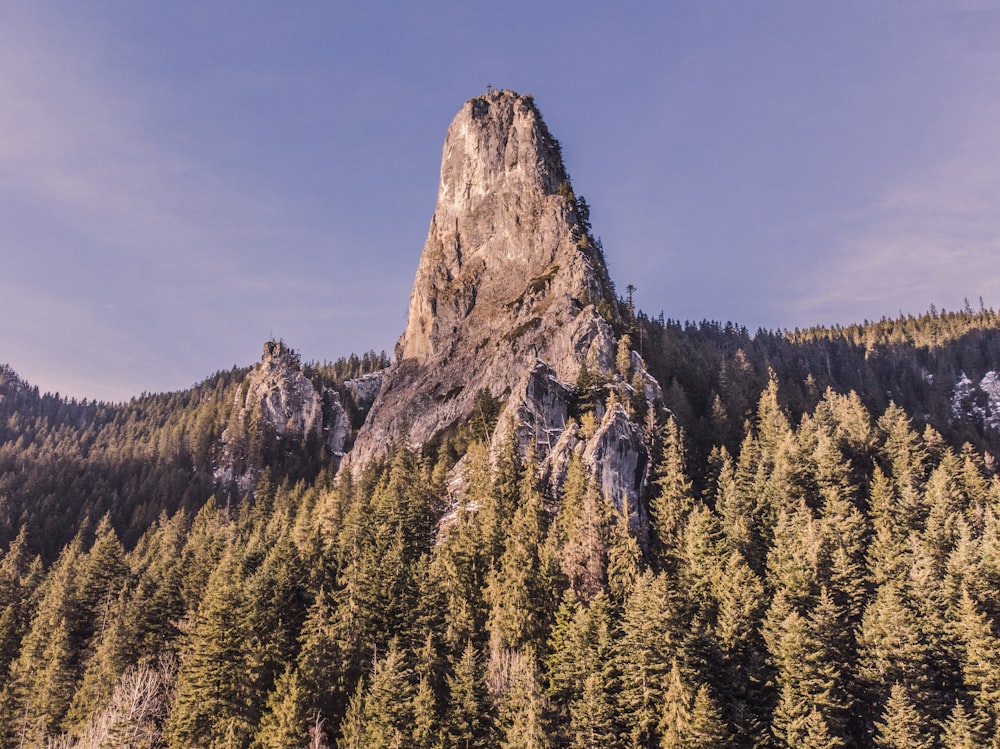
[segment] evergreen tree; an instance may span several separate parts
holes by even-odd
[[[253,745],[257,749],[284,749],[288,747],[305,747],[309,739],[309,725],[311,717],[307,706],[308,700],[304,692],[297,670],[292,666],[288,666],[277,682],[267,701],[266,708],[255,735]]]
[[[691,710],[688,730],[687,749],[726,749],[732,745],[728,728],[722,717],[721,711],[709,691],[707,685],[702,684],[696,690]]]
[[[661,749],[723,749],[731,745],[728,731],[720,710],[705,683],[693,689],[688,686],[675,658],[669,678],[669,685],[664,698],[664,709],[659,728]]]
[[[79,663],[78,650],[82,645],[80,638],[85,634],[84,625],[93,623],[84,608],[79,593],[83,562],[82,537],[78,536],[65,548],[45,577],[38,590],[38,604],[21,644],[19,655],[10,668],[10,677],[0,690],[0,737],[10,746],[18,736],[18,743],[43,745],[46,736],[57,733],[69,707],[77,684]]]
[[[230,548],[210,577],[205,593],[192,622],[191,629],[181,650],[176,691],[165,731],[170,747],[224,747],[231,739],[243,744],[249,740],[255,716],[250,714],[252,677],[247,659],[248,615],[240,584],[239,567],[235,551]]]
[[[670,674],[667,681],[667,687],[663,700],[663,711],[658,728],[661,737],[659,745],[662,749],[686,749],[691,721],[692,693],[682,682],[680,671],[676,658],[674,658]]]
[[[487,707],[485,686],[481,667],[476,649],[470,639],[454,666],[452,674],[447,678],[448,692],[448,704],[446,714],[446,728],[449,746],[459,749],[485,749],[490,721]]]
[[[892,686],[881,717],[875,724],[875,746],[879,749],[931,749],[933,742],[926,732],[928,722],[925,716],[921,715],[910,699],[905,688],[897,682]]]
[[[635,536],[629,528],[629,509],[626,502],[621,510],[612,512],[609,533],[607,578],[609,596],[618,605],[622,605],[631,594],[641,571],[642,552]]]
[[[683,621],[671,583],[664,575],[647,572],[639,577],[622,614],[622,636],[619,642],[619,657],[618,666],[621,676],[620,706],[626,720],[631,742],[635,745],[652,749],[658,742],[657,729],[661,716],[663,701],[672,664],[682,640]]]
[[[488,626],[490,633],[491,661],[500,651],[515,650],[525,646],[544,641],[553,607],[552,600],[551,572],[543,548],[547,532],[547,515],[538,486],[533,461],[529,460],[522,483],[520,504],[513,518],[506,546],[496,569],[492,571],[488,585],[487,597],[490,607]]]
[[[687,517],[693,506],[692,485],[687,476],[683,432],[671,416],[663,429],[663,443],[661,460],[655,471],[657,488],[650,502],[650,509],[654,554],[664,569],[676,569],[680,552],[681,537]]]
[[[963,591],[957,613],[955,627],[960,645],[959,656],[965,688],[972,697],[976,715],[991,728],[998,727],[1000,716],[1000,639],[994,635],[989,620],[979,609],[967,591]]]
[[[413,731],[413,700],[415,691],[405,654],[394,638],[389,645],[388,651],[377,661],[365,689],[361,717],[363,729],[361,746],[367,749],[401,749],[412,745]]]
[[[23,528],[0,559],[0,684],[8,683],[9,668],[16,658],[23,637],[30,623],[36,602],[35,592],[42,578],[41,561],[27,550],[26,529]]]
[[[941,743],[945,749],[976,749],[988,745],[984,739],[984,730],[983,721],[975,716],[969,714],[960,700],[956,700],[955,704],[944,726]]]
[[[559,728],[559,737],[566,742],[593,741],[597,735],[617,730],[613,712],[614,702],[620,685],[614,657],[613,615],[608,597],[602,592],[597,595],[587,608],[567,592],[556,617],[549,643],[549,654],[545,661],[548,680],[548,695],[552,704],[554,721]]]
[[[582,692],[577,700],[570,705],[570,718],[569,731],[571,738],[570,748],[575,749],[610,749],[617,746],[617,725],[614,704],[608,691],[603,675],[599,673],[589,673],[584,680]]]
[[[581,600],[589,600],[606,586],[606,582],[610,516],[608,503],[599,495],[579,453],[573,453],[566,469],[566,475],[559,492],[559,507],[550,531],[548,542],[557,548],[560,568],[569,585]]]
[[[504,749],[547,749],[552,746],[549,738],[550,730],[545,720],[548,704],[540,681],[533,651],[529,648],[525,651],[512,651],[505,665],[506,677],[506,686],[497,698],[497,718],[500,735],[499,748]]]
[[[928,644],[917,617],[909,606],[903,589],[898,584],[888,583],[879,588],[875,597],[866,608],[858,641],[858,679],[866,694],[866,700],[868,705],[885,704],[889,697],[890,685],[905,685],[911,693],[928,700],[932,693],[932,678],[929,665]],[[903,696],[909,701],[909,696],[904,689],[897,696],[897,703]]]

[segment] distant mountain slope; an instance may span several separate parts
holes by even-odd
[[[795,417],[812,410],[827,387],[841,393],[855,391],[870,410],[879,413],[894,401],[918,423],[931,425],[957,447],[967,441],[996,455],[1000,449],[1000,433],[975,413],[956,411],[952,402],[964,372],[974,385],[990,372],[1000,371],[1000,317],[992,309],[966,310],[955,312],[938,311],[840,327],[816,328],[786,332],[759,331],[752,333],[736,325],[710,322],[684,323],[649,318],[640,313],[633,326],[642,328],[642,352],[648,366],[664,387],[666,405],[676,414],[702,455],[719,443],[732,448],[772,370],[782,384],[783,403]]]
[[[45,394],[21,380],[9,366],[0,366],[0,549],[25,529],[30,547],[51,560],[80,529],[93,529],[105,514],[127,547],[132,545],[162,513],[196,513],[214,493],[225,503],[231,487],[220,485],[216,474],[224,454],[223,433],[229,424],[238,395],[252,368],[236,368],[215,374],[189,390],[137,397],[124,404],[81,402]],[[275,474],[275,481],[314,478],[331,459],[319,444],[308,449],[304,441],[279,448],[257,427],[244,434],[254,437],[252,445],[243,445],[242,461],[259,473],[267,469]],[[353,355],[331,364],[305,364],[303,372],[319,388],[342,389],[347,419],[360,423],[357,402],[368,404],[370,397],[357,399],[342,384],[386,366],[387,357],[370,352],[361,357]]]

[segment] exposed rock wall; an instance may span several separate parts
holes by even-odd
[[[575,387],[584,367],[593,379],[627,389],[636,386],[650,403],[663,399],[659,387],[636,354],[617,362],[618,344],[613,327],[619,321],[618,303],[600,250],[589,233],[588,209],[572,192],[559,148],[530,97],[507,91],[495,91],[468,101],[450,125],[444,144],[438,198],[412,290],[406,327],[366,420],[349,455],[354,470],[387,453],[394,441],[419,446],[444,428],[471,416],[477,393],[485,389],[505,403],[492,443],[508,438],[513,428],[523,454],[532,444],[552,487],[557,490],[572,454],[579,453],[603,492],[620,508],[628,507],[633,525],[645,526],[643,495],[649,461],[641,430],[620,406],[604,409],[603,398],[597,405],[598,428],[585,439],[569,417],[579,396]],[[633,372],[632,382],[617,369],[623,366]]]
[[[246,377],[237,394],[233,411],[223,437],[221,455],[215,471],[215,478],[223,489],[235,488],[240,494],[247,494],[253,489],[265,458],[263,454],[272,443],[283,441],[290,445],[323,444],[335,456],[342,456],[350,431],[350,425],[338,393],[327,387],[319,392],[301,370],[301,363],[297,354],[280,341],[267,341],[262,359]]]
[[[396,439],[419,445],[456,420],[468,417],[479,389],[505,400],[539,358],[547,362],[561,382],[575,382],[582,363],[602,371],[614,363],[614,335],[597,310],[615,310],[615,296],[603,260],[588,233],[581,209],[571,191],[558,144],[550,134],[531,98],[508,91],[495,91],[467,102],[451,124],[444,144],[438,200],[411,294],[408,321],[381,391],[352,451],[352,462],[359,465],[383,454]]]

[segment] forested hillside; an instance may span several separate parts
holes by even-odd
[[[641,351],[650,369],[664,387],[666,404],[688,431],[702,459],[714,445],[723,444],[734,451],[770,371],[776,372],[782,384],[781,401],[795,419],[813,410],[828,387],[840,393],[856,392],[870,412],[882,413],[892,402],[904,409],[921,429],[927,423],[947,436],[953,446],[968,442],[978,449],[996,452],[1000,445],[1000,422],[990,420],[1000,403],[990,403],[989,393],[976,387],[988,373],[1000,370],[1000,318],[991,308],[974,311],[968,307],[959,312],[931,311],[924,314],[842,327],[750,332],[732,323],[667,321],[638,314],[630,327],[632,345]],[[954,392],[964,376],[971,379],[963,394]]]
[[[89,532],[106,516],[124,544],[131,547],[162,513],[195,513],[218,489],[213,473],[220,456],[222,435],[232,411],[236,395],[250,368],[237,368],[216,374],[189,390],[166,394],[143,395],[121,405],[67,399],[44,393],[20,379],[9,366],[0,365],[0,547],[4,548],[20,533],[25,533],[28,547],[49,562],[81,530]],[[328,363],[306,364],[304,374],[318,386],[343,389],[342,383],[387,366],[387,355],[369,352]],[[317,446],[306,456],[303,445],[288,445],[271,451],[268,468],[293,477],[315,477],[328,457]],[[350,406],[351,398],[345,391],[344,399]]]
[[[124,405],[77,403],[39,394],[5,368],[0,388],[0,746],[5,747],[742,747],[971,747],[1000,745],[1000,484],[995,468],[990,372],[1000,369],[1000,322],[991,310],[930,314],[843,328],[751,333],[731,324],[683,324],[634,315],[623,302],[622,326],[662,386],[668,411],[658,412],[633,388],[580,375],[576,417],[582,430],[592,429],[598,398],[623,404],[641,424],[653,459],[648,528],[630,527],[575,459],[556,493],[541,481],[533,453],[521,456],[515,443],[487,446],[488,430],[467,423],[417,452],[396,445],[386,461],[335,476],[323,452],[288,454],[267,467],[252,496],[213,495],[213,460],[245,370],[221,373],[184,393],[144,396]],[[332,387],[368,370],[357,361],[303,369]]]

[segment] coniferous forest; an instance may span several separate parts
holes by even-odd
[[[475,417],[416,451],[397,445],[386,460],[339,474],[324,445],[257,439],[259,479],[250,494],[220,486],[214,472],[226,423],[247,368],[218,373],[190,390],[108,405],[41,394],[8,368],[0,369],[0,747],[206,747],[303,748],[645,747],[944,748],[1000,746],[1000,484],[995,457],[1000,446],[1000,318],[990,309],[937,312],[845,327],[750,332],[734,324],[676,322],[635,312],[622,301],[622,330],[663,388],[665,410],[656,411],[631,387],[628,357],[613,381],[580,376],[574,417],[582,430],[593,428],[595,403],[613,399],[643,425],[652,462],[646,527],[629,526],[628,510],[606,502],[580,461],[570,463],[559,491],[548,490],[533,452],[488,443],[499,408],[487,392]],[[349,398],[343,382],[386,365],[384,355],[303,366],[306,377]]]

